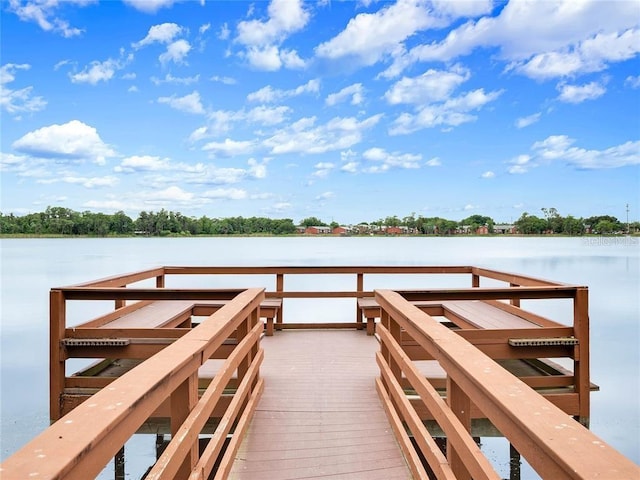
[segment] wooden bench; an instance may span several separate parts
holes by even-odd
[[[463,300],[461,301],[415,301],[411,303],[430,314],[438,316],[444,316],[455,328],[474,330],[523,330],[540,329],[540,337],[526,338],[513,338],[508,341],[509,345],[515,347],[548,346],[577,346],[578,340],[571,336],[566,336],[549,338],[544,335],[544,327],[558,328],[566,331],[566,326],[529,312],[525,312],[516,307],[496,301]],[[367,322],[367,334],[372,336],[375,332],[375,320],[381,316],[381,309],[373,297],[364,297],[357,300],[359,309]]]
[[[68,347],[101,346],[121,346],[125,344],[127,338],[117,338],[127,333],[136,334],[141,331],[153,329],[187,329],[192,327],[191,316],[200,316],[211,315],[229,302],[225,300],[190,301],[186,300],[172,300],[168,301],[141,301],[118,309],[87,322],[66,329],[66,334],[61,344]],[[282,304],[282,300],[277,298],[266,298],[260,305],[260,317],[266,319],[265,326],[265,334],[272,337],[274,329],[274,320]],[[81,334],[82,332],[95,334],[94,339]]]

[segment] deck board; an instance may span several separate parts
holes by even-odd
[[[375,353],[379,346],[375,339],[356,331],[319,330],[315,331],[284,331],[261,341],[266,356],[260,374],[265,380],[265,389],[247,433],[238,451],[230,479],[275,480],[311,478],[352,479],[409,479],[411,475],[377,395],[374,380],[379,373],[374,358]]]

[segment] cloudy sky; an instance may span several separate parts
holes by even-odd
[[[299,220],[311,216],[347,224],[395,215],[438,216],[458,220],[473,214],[489,215],[498,221],[516,220],[524,211],[541,216],[541,207],[555,207],[562,215],[587,216],[607,213],[625,219],[625,204],[630,203],[631,219],[640,219],[640,3],[636,1],[567,1],[323,0],[221,1],[138,0],[112,1],[72,0],[3,0],[1,4],[1,211],[18,214],[44,210],[48,205],[110,213],[122,210],[135,217],[142,210],[174,210],[190,216],[263,216]]]

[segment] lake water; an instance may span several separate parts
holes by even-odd
[[[475,265],[589,287],[591,332],[591,378],[602,390],[592,394],[591,430],[636,463],[640,463],[640,301],[640,243],[637,238],[550,238],[474,237],[470,238],[386,237],[288,237],[284,238],[133,238],[109,239],[0,239],[1,255],[0,296],[1,307],[0,328],[0,445],[3,460],[48,426],[48,291],[52,288],[162,265],[452,265]],[[571,311],[564,305],[534,308],[560,322]],[[428,286],[417,278],[401,285],[373,284],[365,284],[365,288],[382,287],[417,288]],[[344,289],[355,289],[355,279],[350,279]],[[296,313],[287,307],[287,315]],[[151,459],[155,453],[145,450]]]

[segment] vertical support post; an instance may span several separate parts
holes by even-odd
[[[401,328],[399,323],[395,321],[392,317],[389,317],[389,331],[392,336],[401,347],[402,349]],[[402,384],[402,371],[399,364],[398,364],[393,356],[389,353],[387,359],[390,369],[400,384]]]
[[[390,319],[389,315],[385,310],[381,308],[380,319],[380,323],[385,329],[390,330]],[[389,362],[390,354],[389,348],[386,342],[382,341],[381,344],[381,354],[386,361]]]
[[[165,286],[165,278],[164,273],[163,275],[157,276],[156,277],[156,288],[164,288]]]
[[[511,305],[518,307],[520,307],[520,299],[518,298],[512,298],[510,301]],[[510,287],[519,287],[520,285],[512,283],[510,283]]]
[[[472,275],[472,286],[473,288],[477,288],[480,287],[480,276],[474,273]]]
[[[50,371],[50,420],[55,421],[61,417],[62,409],[62,394],[64,390],[66,373],[65,368],[66,353],[61,343],[65,331],[66,321],[66,305],[64,295],[60,290],[51,290],[50,295],[50,363],[49,367]]]
[[[358,292],[358,296],[360,296],[364,289],[364,273],[357,273],[357,280],[356,291]],[[362,330],[364,326],[363,323],[363,317],[362,313],[358,307],[357,302],[357,297],[356,300],[356,315],[357,329]]]
[[[121,449],[117,452],[114,458],[114,476],[115,480],[125,480],[125,446],[123,445]]]
[[[447,402],[454,414],[460,421],[467,431],[471,432],[471,403],[469,398],[466,394],[451,377],[447,376]],[[461,458],[455,450],[450,441],[447,444],[447,459],[457,480],[471,480],[471,476],[464,464]]]
[[[281,326],[283,322],[283,316],[284,298],[282,304],[277,313],[276,322],[276,330],[280,331],[282,328]],[[278,273],[276,276],[276,291],[281,293],[284,289],[284,274]]]
[[[252,311],[249,318],[249,322],[248,329],[250,332],[260,321],[260,310],[258,306],[257,308]],[[258,338],[251,348],[248,361],[249,367],[258,354],[260,337]],[[259,380],[259,372],[254,379],[251,386],[252,393]]]
[[[239,324],[236,330],[236,340],[239,344],[246,336],[250,328],[249,325],[252,318],[252,313],[248,317]],[[251,359],[251,351],[249,354],[242,359],[239,363],[237,370],[237,375],[238,385],[242,381],[249,367]]]
[[[126,300],[118,299],[116,299],[114,303],[115,303],[115,308],[116,310],[125,306],[126,304]]]
[[[589,360],[590,356],[589,347],[590,341],[589,334],[588,289],[585,287],[578,287],[575,293],[573,304],[574,316],[573,324],[575,337],[578,339],[578,344],[574,348],[574,363],[575,387],[578,394],[579,408],[579,416],[578,420],[584,425],[588,427],[590,414],[590,371]]]
[[[510,442],[510,475],[509,480],[521,480],[521,457],[519,453]]]
[[[176,435],[178,430],[198,401],[198,375],[197,370],[179,385],[171,395],[170,399],[171,409],[171,429],[172,439]],[[191,449],[176,474],[175,479],[182,480],[186,480],[197,463],[199,455],[199,447],[197,439],[191,447]]]

